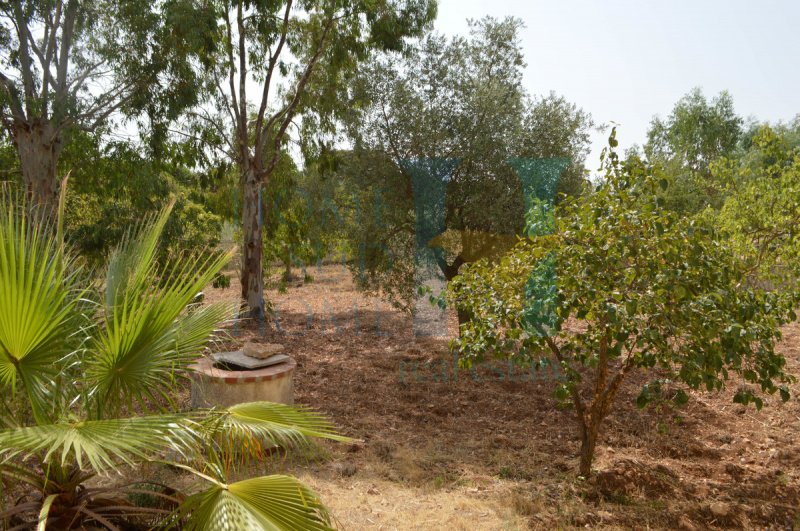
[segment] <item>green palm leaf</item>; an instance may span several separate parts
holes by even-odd
[[[189,497],[179,509],[179,514],[187,519],[184,528],[191,531],[221,531],[245,529],[252,531],[267,530],[271,531],[284,530],[331,530],[329,515],[319,499],[313,492],[294,478],[282,475],[272,475],[242,481],[228,485],[219,483],[207,490]]]
[[[103,409],[113,411],[115,407],[136,400],[145,408],[143,397],[156,399],[156,395],[167,398],[162,391],[177,372],[187,367],[197,356],[220,322],[231,316],[236,308],[231,304],[214,304],[190,314],[185,311],[187,305],[213,278],[231,257],[231,253],[210,252],[177,257],[172,261],[169,272],[157,268],[155,258],[156,248],[171,208],[171,203],[161,214],[127,237],[112,255],[106,282],[106,304],[102,320],[96,331],[85,363],[87,380],[98,414]]]
[[[0,295],[0,384],[14,392],[20,381],[28,396],[37,420],[44,421],[55,402],[56,378],[64,366],[63,359],[72,353],[81,341],[80,332],[85,322],[79,308],[82,292],[78,290],[72,261],[56,238],[54,226],[46,220],[30,217],[23,201],[8,191],[2,191],[0,197]]]
[[[183,417],[171,415],[160,415],[130,418],[57,423],[10,429],[0,431],[0,455],[8,459],[18,456],[26,457],[43,453],[43,462],[59,459],[62,465],[72,463],[85,470],[87,464],[99,472],[115,469],[120,463],[132,465],[141,460],[169,448],[180,453],[186,453],[195,449],[198,438],[193,422]]]

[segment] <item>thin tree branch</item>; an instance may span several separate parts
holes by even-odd
[[[233,45],[232,28],[229,13],[226,9],[225,16],[225,21],[227,34],[226,49],[228,57],[228,66],[230,97],[230,106],[234,112],[235,116],[235,124],[238,130],[239,120],[239,110],[238,101],[235,88],[235,64],[233,52]]]
[[[276,166],[280,156],[280,148],[286,129],[293,118],[296,109],[306,85],[309,81],[312,73],[325,48],[327,37],[333,27],[334,19],[333,11],[331,12],[323,31],[316,49],[297,84],[292,99],[284,109],[278,112],[266,123],[264,127],[266,131],[283,116],[282,122],[274,139],[273,146],[273,150],[269,164],[258,178],[262,178],[270,173]]]
[[[255,125],[256,137],[255,141],[256,157],[260,157],[265,146],[266,135],[267,131],[262,130],[265,113],[267,108],[271,83],[274,70],[283,47],[285,43],[288,32],[292,0],[287,0],[286,6],[283,19],[283,24],[280,38],[274,53],[270,54],[267,73],[263,88],[261,102]]]
[[[19,58],[25,96],[25,105],[28,117],[32,117],[33,113],[33,101],[35,97],[35,82],[33,76],[31,56],[28,47],[28,34],[27,21],[22,10],[22,4],[19,0],[14,3],[14,22],[16,27],[19,44]]]
[[[67,82],[69,58],[71,49],[75,23],[77,18],[78,4],[78,0],[68,0],[64,18],[61,43],[61,48],[58,54],[57,77],[57,85],[53,109],[53,114],[57,124],[64,119],[67,101]]]
[[[16,120],[25,121],[26,119],[25,113],[15,83],[1,72],[0,73],[0,85],[9,96],[11,107],[12,115]]]

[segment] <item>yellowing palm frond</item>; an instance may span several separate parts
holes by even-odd
[[[242,481],[228,485],[216,484],[207,490],[189,497],[179,509],[179,514],[185,518],[184,529],[191,531],[217,531],[238,530],[259,531],[296,530],[321,531],[332,530],[329,515],[317,496],[307,487],[292,477],[281,475],[272,475]]]

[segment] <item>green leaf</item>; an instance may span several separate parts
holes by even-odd
[[[181,256],[172,261],[170,274],[158,270],[154,253],[172,206],[171,202],[157,217],[143,224],[128,236],[114,251],[106,278],[105,309],[103,319],[95,331],[85,362],[85,376],[96,406],[110,411],[135,399],[145,406],[142,397],[164,396],[164,385],[171,382],[176,371],[187,367],[199,354],[220,322],[232,316],[235,310],[234,304],[220,303],[205,306],[191,313],[185,312],[186,307],[212,280],[231,257],[232,253],[207,253]]]
[[[636,399],[636,405],[641,409],[645,408],[651,401],[652,399],[651,395],[644,390],[642,390]]]
[[[160,415],[117,419],[68,422],[10,429],[0,431],[0,454],[9,458],[19,455],[25,457],[44,452],[44,461],[59,458],[62,464],[74,463],[81,469],[91,466],[94,471],[114,470],[120,463],[132,465],[138,461],[166,448],[183,453],[191,449],[198,439],[192,424],[187,418],[171,415]]]
[[[66,359],[72,357],[79,346],[79,332],[88,324],[81,312],[81,298],[84,292],[78,288],[78,276],[72,258],[57,241],[54,229],[49,221],[29,216],[25,201],[5,189],[0,192],[0,291],[0,386],[8,388],[14,393],[20,383],[27,394],[36,419],[46,423],[55,401],[54,391],[61,391],[57,379]]]
[[[188,531],[217,531],[240,530],[258,531],[291,530],[328,531],[332,529],[328,512],[314,493],[294,478],[282,475],[274,475],[250,479],[223,486],[216,484],[207,490],[189,497],[178,510],[178,514],[187,518],[184,528]]]
[[[779,388],[779,393],[782,401],[785,402],[789,400],[790,398],[790,393],[788,387],[782,384]]]

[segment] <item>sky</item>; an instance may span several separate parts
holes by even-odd
[[[621,148],[643,143],[652,116],[667,116],[677,100],[694,87],[700,87],[709,98],[725,89],[731,93],[738,114],[764,121],[790,120],[800,112],[800,2],[793,0],[661,0],[439,0],[439,14],[434,28],[445,35],[467,34],[467,18],[516,16],[526,23],[521,38],[527,65],[523,83],[531,94],[545,94],[553,90],[591,113],[597,123],[617,123]],[[596,134],[587,168],[597,168],[600,151],[607,141],[607,134]]]

